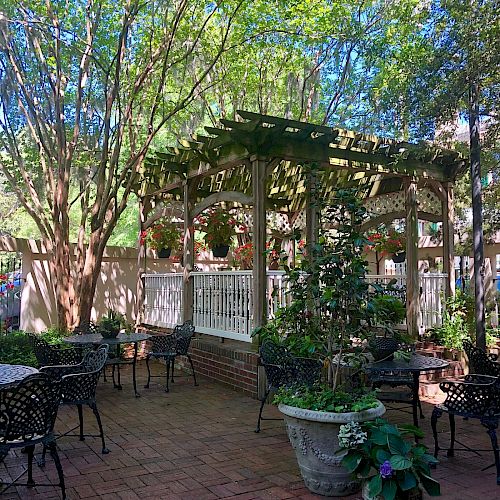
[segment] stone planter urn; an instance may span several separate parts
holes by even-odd
[[[294,449],[303,480],[308,489],[313,493],[325,496],[346,496],[359,490],[361,485],[342,465],[341,462],[345,453],[339,453],[338,433],[341,425],[350,422],[362,422],[376,419],[385,413],[385,408],[380,401],[377,407],[359,412],[337,413],[314,411],[281,404],[277,407],[284,416],[290,441]]]

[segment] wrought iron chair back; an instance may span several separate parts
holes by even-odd
[[[187,355],[189,349],[190,343],[195,331],[195,328],[191,321],[187,321],[181,325],[176,325],[173,332],[173,335],[176,340],[176,351],[178,355]]]
[[[316,382],[320,381],[323,364],[319,359],[309,358],[294,357],[285,347],[270,340],[265,340],[259,348],[260,355],[259,362],[265,371],[267,380],[267,386],[265,394],[261,402],[256,430],[256,432],[260,432],[260,422],[263,420],[274,420],[274,419],[262,417],[264,405],[271,391],[283,386],[288,386],[296,384],[312,386]]]
[[[76,348],[72,347],[64,348],[59,348],[50,344],[33,333],[29,335],[33,348],[33,350],[39,366],[62,365],[74,365],[78,364],[82,361],[84,352],[83,348]]]
[[[147,332],[150,336],[148,340],[151,342],[151,352],[155,354],[160,354],[167,353],[171,354],[176,352],[177,339],[175,338],[173,334],[158,334],[155,332]]]
[[[40,439],[52,432],[57,414],[61,390],[61,382],[52,380],[47,374],[37,373],[27,377],[18,384],[2,392],[2,397],[0,421],[0,447],[5,444],[16,442],[26,442]]]
[[[97,325],[94,322],[90,321],[88,322],[83,322],[81,323],[73,329],[73,334],[75,335],[90,334],[98,334],[99,332]]]
[[[470,373],[488,375],[496,377],[500,377],[500,363],[497,361],[498,357],[494,354],[488,354],[483,350],[478,348],[468,341],[464,341],[463,344],[464,350],[469,361],[470,369],[469,368]]]

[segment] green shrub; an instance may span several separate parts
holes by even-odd
[[[8,364],[17,364],[36,367],[37,365],[37,361],[35,356],[29,339],[25,332],[18,331],[0,335],[0,362]]]

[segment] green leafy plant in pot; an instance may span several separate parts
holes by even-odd
[[[103,316],[100,320],[98,324],[98,328],[103,338],[116,338],[118,335],[122,326],[123,316],[119,313],[109,308],[107,315]]]
[[[309,354],[317,356],[324,361],[327,382],[313,387],[291,386],[282,388],[274,399],[285,418],[289,438],[295,450],[302,476],[307,487],[315,493],[327,496],[341,496],[351,494],[360,488],[360,484],[341,463],[342,455],[338,454],[338,430],[340,425],[353,421],[360,422],[380,417],[386,410],[368,388],[363,387],[361,377],[343,377],[343,361],[347,354],[361,354],[364,348],[359,340],[366,339],[369,333],[369,318],[372,313],[368,305],[368,284],[365,278],[367,264],[362,255],[366,241],[358,229],[366,218],[366,211],[353,190],[339,190],[328,208],[317,207],[321,217],[321,230],[317,244],[307,246],[307,258],[301,262],[301,267],[293,269],[285,268],[291,302],[272,324],[261,332],[281,339],[289,345],[308,346]],[[319,200],[321,196],[312,194],[311,199]],[[352,359],[362,359],[359,355]]]
[[[438,463],[436,459],[431,455],[427,453],[427,448],[420,444],[415,444],[415,437],[419,438],[423,437],[422,431],[411,425],[393,425],[381,418],[374,421],[359,423],[349,423],[342,426],[339,433],[339,440],[342,451],[347,452],[341,461],[347,469],[363,481],[363,500],[418,500],[422,498],[422,490],[426,491],[430,496],[440,496],[440,484],[431,477],[430,465]]]

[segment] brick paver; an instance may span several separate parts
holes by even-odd
[[[321,498],[310,493],[303,485],[282,421],[264,421],[260,435],[254,432],[258,408],[258,401],[201,378],[199,387],[194,387],[189,378],[177,378],[168,394],[155,382],[149,390],[141,389],[146,377],[142,366],[139,371],[139,386],[142,397],[136,399],[132,393],[130,373],[125,369],[122,377],[123,391],[115,391],[109,382],[101,382],[98,389],[98,400],[110,454],[101,456],[99,438],[88,438],[83,443],[74,437],[66,437],[58,441],[69,499],[153,499],[207,500],[221,498],[245,500],[256,499]],[[444,500],[492,500],[500,498],[500,486],[496,486],[494,469],[480,471],[493,462],[493,453],[489,451],[479,455],[457,452],[455,458],[447,458],[443,451],[440,464],[433,474],[441,483]],[[490,442],[486,433],[476,421],[463,422],[459,419],[457,423],[457,438],[473,446],[490,449]],[[44,499],[60,498],[59,489],[50,487],[29,489],[19,487],[8,490],[3,499]],[[5,480],[21,471],[25,461],[25,456],[11,454],[0,468],[0,478]],[[76,408],[61,408],[55,431],[66,431],[78,422]],[[41,482],[56,481],[56,472],[52,460],[48,459],[44,470],[35,467],[35,479]],[[94,416],[87,408],[84,413],[86,433],[97,433]],[[430,419],[431,407],[428,403],[424,408],[427,417],[423,422],[427,444],[431,445]],[[444,447],[449,438],[446,414],[440,421],[441,440]],[[386,416],[393,421],[410,421],[411,417],[400,412],[389,411]],[[275,407],[266,406],[267,415],[280,416]],[[353,500],[361,498],[358,494],[346,498]]]

